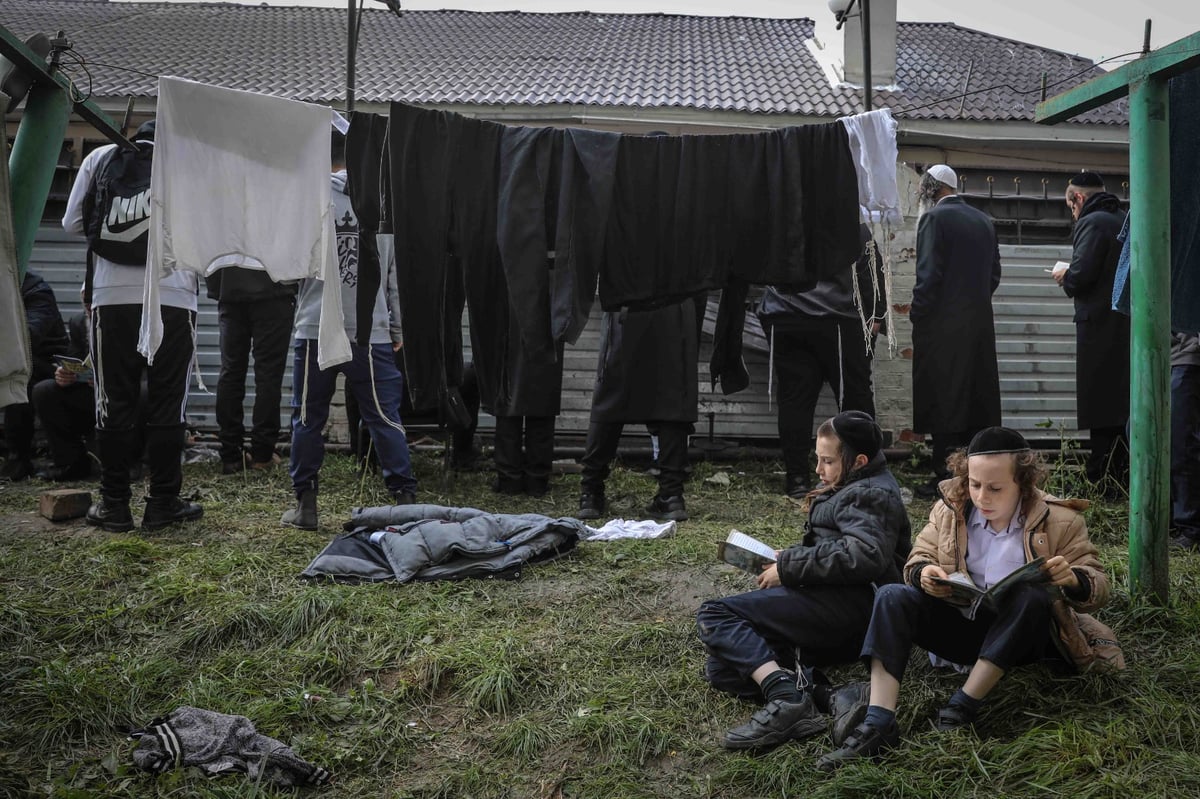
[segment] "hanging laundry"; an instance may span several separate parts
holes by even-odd
[[[1194,69],[1169,80],[1169,105],[1171,197],[1171,258],[1172,276],[1171,299],[1171,326],[1176,332],[1200,333],[1200,185],[1195,178],[1200,172],[1200,149],[1196,146],[1200,138],[1200,70]]]
[[[898,152],[896,139],[897,123],[888,108],[841,118],[840,122],[846,127],[851,157],[857,172],[859,204],[886,226],[902,224],[896,175]]]
[[[169,77],[160,77],[155,157],[151,181],[151,228],[139,351],[151,362],[162,337],[157,278],[162,271],[176,269],[208,274],[227,265],[263,269],[277,282],[313,277],[324,280],[318,361],[323,369],[350,360],[350,347],[342,321],[330,192],[330,108]]]
[[[0,407],[29,402],[28,387],[31,370],[29,332],[25,319],[11,210],[11,195],[8,163],[6,158],[0,166],[0,321],[0,338],[3,342],[0,346]]]

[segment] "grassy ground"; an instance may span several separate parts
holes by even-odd
[[[1099,503],[1088,522],[1118,589],[1103,615],[1123,641],[1130,669],[1119,677],[1062,677],[1038,666],[1016,671],[998,687],[977,732],[934,733],[928,720],[960,681],[915,656],[902,693],[903,745],[882,764],[857,764],[829,777],[814,770],[814,759],[830,745],[826,737],[785,746],[765,756],[726,753],[716,744],[723,730],[744,720],[754,707],[713,693],[699,677],[704,655],[694,633],[694,612],[702,599],[750,589],[748,577],[714,561],[715,543],[735,526],[781,547],[799,539],[803,514],[778,494],[777,462],[699,463],[687,496],[692,517],[672,540],[583,544],[567,559],[527,569],[520,581],[358,586],[307,583],[295,577],[335,533],[352,505],[385,503],[378,477],[358,478],[348,457],[330,456],[323,477],[320,532],[283,529],[276,521],[289,496],[286,473],[222,477],[214,465],[186,466],[186,487],[199,490],[207,512],[199,523],[154,534],[107,534],[79,525],[51,525],[32,512],[42,485],[5,486],[0,498],[0,796],[292,796],[235,776],[209,781],[191,772],[153,778],[130,768],[132,745],[119,731],[186,704],[242,715],[337,776],[324,795],[446,798],[974,796],[1200,796],[1200,555],[1173,558],[1169,610],[1129,602],[1124,509]],[[574,510],[579,478],[559,476],[545,499],[500,498],[490,493],[487,473],[463,474],[443,484],[438,459],[418,456],[422,501],[561,516]],[[650,477],[620,468],[609,483],[614,515],[633,515],[654,490]],[[861,665],[834,672],[835,680],[863,679]],[[929,506],[915,501],[910,512],[918,530]],[[730,475],[729,487],[705,480],[718,470]]]

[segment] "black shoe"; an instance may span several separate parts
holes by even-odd
[[[91,505],[85,517],[85,521],[88,525],[101,528],[110,532],[127,532],[133,529],[134,525],[129,503],[113,500],[109,500],[102,497],[99,502]]]
[[[523,493],[531,497],[542,497],[549,493],[549,478],[524,475],[522,482],[522,487]]]
[[[200,504],[187,501],[176,495],[167,497],[148,497],[140,528],[147,531],[158,530],[178,523],[200,519],[203,514],[203,508]]]
[[[497,476],[492,483],[492,491],[496,493],[513,496],[523,494],[524,488],[521,480],[517,479]]]
[[[411,505],[416,504],[416,499],[415,492],[410,490],[402,490],[394,493],[393,497],[394,499],[393,505]]]
[[[241,474],[250,466],[251,461],[248,453],[243,452],[241,458],[234,460],[222,460],[221,475]]]
[[[1194,538],[1184,533],[1180,533],[1169,540],[1169,549],[1185,552],[1189,551],[1193,552],[1200,551],[1200,539]]]
[[[26,459],[16,458],[10,458],[5,463],[3,467],[0,467],[0,480],[15,482],[24,481],[33,475],[34,471],[32,462]]]
[[[839,748],[822,755],[817,762],[818,769],[822,771],[833,771],[850,761],[865,758],[876,758],[899,743],[899,728],[893,723],[888,729],[879,729],[864,723],[856,727]]]
[[[812,489],[807,480],[802,475],[788,475],[785,479],[785,495],[793,499],[802,500]]]
[[[682,495],[663,497],[656,495],[645,511],[649,516],[660,519],[679,521],[683,521],[689,518]]]
[[[86,479],[91,476],[91,462],[86,458],[66,466],[52,466],[40,471],[36,474],[37,478],[54,482],[67,482]]]
[[[869,703],[870,685],[866,682],[858,682],[845,685],[833,693],[830,698],[830,712],[833,717],[831,735],[834,745],[840,747],[850,735],[864,720]]]
[[[606,508],[606,500],[603,493],[593,493],[584,491],[580,496],[579,503],[579,508],[575,518],[582,520],[593,520],[601,518],[605,514]]]
[[[827,726],[827,720],[817,712],[810,694],[804,693],[797,702],[771,701],[754,713],[749,722],[726,732],[722,742],[724,748],[734,750],[758,750],[772,748],[790,740],[799,740],[824,732]]]
[[[461,452],[455,451],[451,454],[450,461],[450,466],[453,471],[466,472],[476,471],[479,467],[480,453],[474,449]]]
[[[936,730],[940,732],[946,732],[958,729],[972,727],[976,719],[976,714],[966,708],[956,704],[950,704],[938,711],[934,724]]]

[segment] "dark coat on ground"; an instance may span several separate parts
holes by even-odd
[[[778,571],[782,585],[794,588],[809,585],[833,584],[858,585],[870,583],[882,585],[901,581],[902,568],[911,550],[911,527],[898,484],[886,465],[886,458],[879,452],[867,465],[851,473],[843,485],[832,491],[814,498],[802,542],[781,552],[778,561]]]
[[[1101,191],[1085,201],[1073,231],[1073,255],[1062,285],[1064,292],[1074,300],[1074,320],[1076,327],[1076,370],[1077,424],[1079,429],[1124,427],[1129,414],[1130,357],[1129,353],[1130,317],[1111,309],[1114,277],[1122,246],[1118,238],[1125,216],[1117,196]]]
[[[913,329],[913,407],[915,431],[926,433],[966,432],[1000,424],[1000,395],[991,296],[999,285],[1001,268],[996,234],[992,220],[957,196],[948,196],[921,217],[918,224],[916,277],[910,313]]]
[[[654,310],[605,312],[602,319],[601,343],[591,410],[591,422],[643,423],[657,421],[693,422],[697,419],[699,322],[702,318],[704,294],[697,300],[691,299]]]

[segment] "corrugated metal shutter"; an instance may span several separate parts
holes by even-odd
[[[1075,344],[1071,302],[1045,271],[1057,260],[1070,260],[1070,248],[1049,246],[1002,246],[1003,277],[994,301],[1004,423],[1033,438],[1057,440],[1061,432],[1075,438],[1074,361]],[[712,344],[708,335],[702,337],[699,368],[700,412],[697,434],[700,439],[708,435],[710,416],[713,436],[734,439],[777,440],[775,386],[768,398],[768,354],[747,346],[743,355],[751,377],[751,388],[728,397],[710,389],[707,377]],[[562,410],[555,427],[560,436],[582,439],[586,433],[599,344],[600,312],[597,304],[578,342],[565,350]],[[83,240],[48,225],[41,229],[30,267],[53,285],[64,317],[81,310],[79,293],[84,271]],[[216,304],[200,292],[198,326],[198,361],[203,379],[210,392],[215,391],[220,361]],[[214,395],[194,389],[188,403],[188,421],[202,431],[215,431]],[[813,425],[837,412],[830,388],[822,389]],[[284,404],[280,411],[284,430],[290,417],[291,375],[290,356],[284,379]],[[480,428],[486,432],[495,425],[491,417],[483,413]],[[253,401],[253,375],[248,378],[246,409]],[[631,426],[628,435],[641,436],[645,431]],[[335,430],[330,437],[340,441],[343,434]],[[464,340],[469,341],[464,322]]]
[[[1025,246],[1003,245],[1000,249],[1002,264],[1002,280],[993,300],[1002,403],[1003,424],[1018,430],[1031,439],[1054,440],[1079,437],[1075,427],[1075,328],[1073,322],[1073,303],[1047,272],[1058,260],[1069,261],[1072,255],[1070,246]]]

